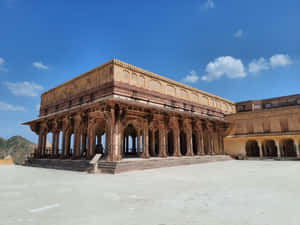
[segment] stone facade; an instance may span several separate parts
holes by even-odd
[[[225,152],[234,156],[246,157],[269,158],[300,158],[299,146],[300,138],[300,95],[293,95],[283,97],[242,102],[236,103],[236,114],[226,115],[225,120],[232,122],[232,126],[227,136],[224,141],[225,145]]]
[[[111,60],[42,94],[41,99],[40,115],[38,119],[24,123],[29,126],[39,137],[38,146],[33,158],[86,159],[90,159],[97,153],[102,153],[106,161],[113,162],[129,157],[137,157],[146,158],[153,157],[184,156],[224,154],[224,146],[223,139],[231,124],[225,120],[225,116],[236,112],[235,104],[230,101],[182,84],[150,72],[117,60]],[[52,147],[49,152],[46,148],[47,136],[52,133]]]

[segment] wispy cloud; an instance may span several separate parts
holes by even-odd
[[[10,82],[6,82],[2,83],[11,91],[11,93],[17,96],[29,96],[34,97],[39,95],[40,91],[44,90],[42,86],[32,82],[25,81],[23,82],[14,82],[16,83]]]
[[[199,80],[199,76],[197,76],[197,74],[195,70],[192,70],[187,76],[183,78],[183,82],[186,83],[195,83]]]
[[[293,62],[289,55],[285,54],[276,54],[272,56],[268,60],[262,57],[258,58],[260,59],[255,59],[250,62],[248,66],[248,71],[251,73],[258,73],[264,70],[274,69],[278,67],[285,67],[293,63]]]
[[[207,0],[201,5],[201,8],[202,10],[206,10],[215,8],[215,4],[213,0]]]
[[[262,57],[261,58],[252,60],[249,64],[248,67],[248,71],[251,73],[258,73],[263,70],[267,70],[271,67],[269,67],[269,61]]]
[[[235,38],[242,38],[244,34],[244,31],[241,29],[240,29],[236,31],[233,35]]]
[[[21,106],[17,106],[10,104],[0,101],[0,111],[25,111],[25,108]]]
[[[5,62],[4,58],[1,58],[0,56],[0,71],[7,72],[8,72],[8,70],[5,66]]]
[[[41,69],[48,70],[48,66],[45,65],[41,62],[33,62],[32,65],[36,68]]]
[[[219,79],[223,76],[225,76],[231,79],[237,78],[241,78],[246,77],[245,67],[244,66],[241,60],[230,56],[224,56],[217,58],[213,61],[208,63],[205,70],[206,70],[206,74],[200,78],[204,81],[211,81]]]

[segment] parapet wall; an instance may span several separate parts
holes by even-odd
[[[62,84],[43,93],[41,97],[41,101],[40,116],[44,116],[50,113],[58,112],[72,107],[78,105],[90,102],[101,97],[114,94],[114,88],[120,83],[127,85],[127,91],[132,91],[131,87],[135,87],[151,92],[178,99],[189,102],[189,104],[196,104],[201,105],[219,113],[226,114],[230,114],[235,113],[235,104],[228,100],[222,98],[188,86],[161,76],[123,62],[114,59],[97,67]]]

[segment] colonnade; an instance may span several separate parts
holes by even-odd
[[[300,147],[299,145],[300,141],[300,137],[295,137],[297,138],[278,138],[258,140],[254,139],[248,140],[246,143],[245,150],[247,158],[248,157],[270,158],[278,158],[291,157],[300,158]]]
[[[191,118],[186,118],[176,115],[170,116],[166,114],[153,114],[152,117],[141,115],[122,114],[122,111],[117,108],[111,108],[105,111],[97,110],[86,113],[79,113],[41,122],[37,125],[32,127],[39,135],[38,147],[34,157],[41,158],[48,157],[53,158],[90,159],[97,153],[103,153],[107,161],[115,161],[129,157],[139,157],[146,158],[153,157],[184,156],[224,154],[224,149],[223,138],[225,134],[226,126],[222,121],[212,121],[207,119]],[[52,133],[52,147],[49,154],[46,150],[46,142],[48,133]],[[73,136],[73,141],[71,149],[71,136]]]

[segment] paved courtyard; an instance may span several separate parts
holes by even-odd
[[[123,225],[181,225],[185,224],[222,225],[254,225],[281,225],[300,224],[300,162],[292,161],[227,161],[220,162],[133,172],[114,175],[98,175],[73,172],[15,166],[0,166],[0,225],[18,224],[27,225],[80,225],[84,224]]]

